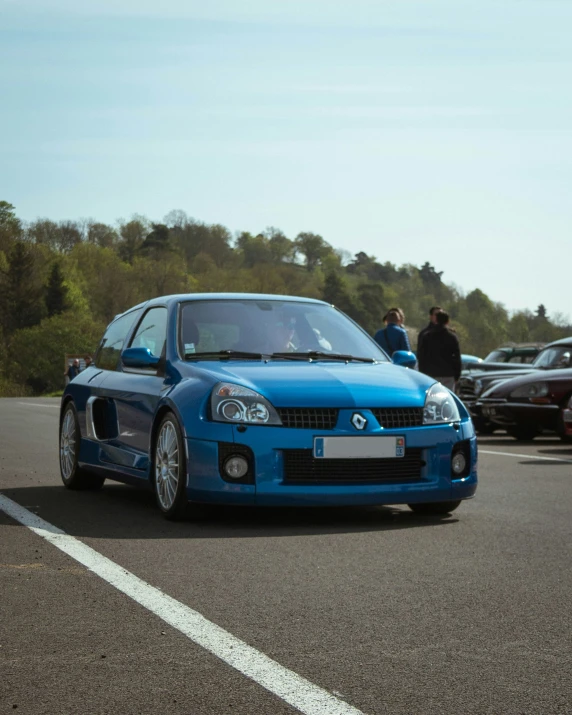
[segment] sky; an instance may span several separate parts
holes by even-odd
[[[431,264],[464,294],[478,288],[511,311],[546,306],[549,316],[570,316],[569,292],[572,257],[572,41],[572,1],[566,0],[297,0],[270,2],[266,0],[97,0],[0,0],[0,199],[12,203],[23,220],[93,218],[110,224],[139,212],[158,222],[172,209],[181,209],[195,219],[255,233],[275,225],[293,239],[301,230],[318,233],[336,249],[367,252],[381,262]]]

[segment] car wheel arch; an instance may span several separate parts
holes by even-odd
[[[77,412],[77,408],[75,405],[72,395],[69,395],[69,394],[64,397],[60,407],[60,416],[59,420],[61,425],[65,411],[69,403],[71,402],[73,403],[76,410]]]

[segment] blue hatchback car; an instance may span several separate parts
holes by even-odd
[[[323,301],[287,296],[213,293],[166,296],[137,306],[119,316],[108,326],[95,355],[94,364],[77,376],[63,393],[60,420],[60,460],[62,480],[69,489],[100,489],[106,478],[133,484],[147,484],[154,490],[159,508],[168,519],[179,518],[203,503],[281,506],[372,505],[408,504],[415,512],[448,513],[474,494],[477,486],[477,443],[470,416],[456,396],[433,379],[409,368],[416,362],[412,353],[396,352],[392,361],[366,332],[339,310]]]

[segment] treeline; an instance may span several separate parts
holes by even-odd
[[[63,354],[93,352],[105,327],[115,315],[137,303],[156,296],[173,293],[227,291],[299,295],[320,298],[338,306],[371,333],[380,327],[387,307],[398,306],[404,310],[413,346],[419,329],[426,325],[428,307],[441,304],[450,314],[464,352],[482,356],[505,341],[548,341],[572,334],[572,328],[560,317],[549,319],[543,305],[536,312],[520,311],[510,316],[505,308],[478,289],[466,295],[442,282],[442,274],[427,262],[420,266],[386,263],[361,251],[353,255],[336,249],[316,233],[302,232],[292,239],[273,226],[256,235],[246,232],[234,234],[220,224],[209,225],[189,217],[182,211],[171,211],[160,224],[138,215],[113,226],[93,220],[59,221],[40,219],[26,224],[19,219],[12,204],[0,200],[0,395],[39,394],[60,389],[63,384]]]

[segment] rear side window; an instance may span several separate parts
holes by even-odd
[[[139,347],[148,348],[152,354],[158,357],[162,355],[166,340],[167,328],[167,309],[164,307],[156,307],[149,310],[142,319],[130,343],[130,347]]]
[[[120,317],[111,323],[107,329],[99,346],[95,360],[96,367],[106,370],[116,370],[120,355],[126,338],[135,321],[141,314],[141,310],[137,310]]]

